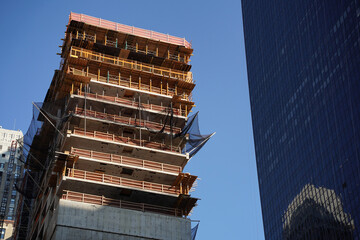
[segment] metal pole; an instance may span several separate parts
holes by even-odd
[[[170,134],[171,146],[171,150],[172,152],[172,148],[173,132],[173,125],[172,127],[173,123],[173,114],[172,110],[173,112],[172,103],[171,101],[170,105],[170,109],[171,113],[170,118]]]
[[[139,96],[139,117],[140,131],[140,147],[141,145],[141,138],[142,140],[141,131],[141,108],[140,97],[140,93]]]
[[[86,137],[86,100],[87,86],[89,85],[85,85],[84,98],[85,103],[84,104],[84,115],[85,113],[84,118],[84,132]]]

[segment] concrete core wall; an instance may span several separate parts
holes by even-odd
[[[137,211],[105,206],[69,201],[60,199],[57,209],[57,220],[55,230],[51,238],[53,240],[60,240],[105,239],[110,240],[112,239],[129,240],[152,239],[191,240],[191,223],[189,219],[182,218],[152,213]]]

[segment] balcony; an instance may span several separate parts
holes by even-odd
[[[104,161],[134,168],[141,168],[169,174],[178,174],[182,171],[181,167],[168,164],[145,160],[134,158],[113,154],[82,149],[71,147],[71,153],[80,157]]]
[[[113,186],[121,187],[134,190],[139,190],[149,192],[160,193],[170,195],[174,195],[175,197],[180,194],[179,188],[174,187],[170,185],[161,184],[157,183],[142,181],[135,180],[106,174],[91,172],[72,168],[68,168],[65,174],[66,177],[77,179],[85,180],[93,182],[97,182]]]
[[[121,58],[103,54],[88,50],[72,46],[70,50],[70,57],[75,58],[82,58],[95,61],[106,63],[126,68],[130,70],[134,70],[142,72],[146,72],[152,74],[167,78],[174,79],[191,84],[194,84],[192,77],[192,72],[183,72],[166,68],[156,67],[153,65],[143,63],[130,60],[121,59]]]
[[[90,93],[86,93],[86,98],[94,99],[99,100],[103,100],[110,103],[117,103],[125,106],[132,107],[137,109],[139,107],[139,103],[136,101],[129,100],[124,98],[101,95]],[[169,107],[159,106],[161,105],[151,104],[141,103],[141,108],[144,109],[157,112],[166,113],[169,109]],[[185,111],[181,109],[174,108],[172,109],[174,114],[174,115],[183,116],[185,117]],[[85,96],[84,92],[79,92],[73,95]]]
[[[158,51],[154,50],[151,50],[146,47],[145,49],[140,49],[138,45],[134,45],[126,44],[125,46],[125,50],[129,50],[137,53],[141,53],[147,55],[158,57]],[[166,54],[165,58],[183,63],[188,64],[189,61],[187,57],[183,54],[178,53],[168,50],[167,54]],[[89,34],[84,31],[82,32],[76,31],[76,35],[74,34],[76,39],[78,39],[92,42],[97,43],[96,35]],[[107,46],[118,48],[119,46],[117,39],[113,40],[108,39],[106,35],[104,42],[103,40],[101,43]]]
[[[85,131],[81,129],[76,128],[72,131],[74,135],[83,136],[90,138],[99,140],[101,141],[105,140],[117,143],[120,143],[134,146],[135,147],[144,147],[149,149],[150,150],[158,150],[175,153],[180,154],[186,156],[183,154],[181,154],[181,148],[179,147],[172,146],[168,146],[164,144],[156,142],[145,140],[136,139],[128,137],[124,137],[113,134],[101,132],[99,131]]]
[[[137,118],[126,117],[110,114],[95,111],[91,110],[85,110],[81,108],[76,107],[74,113],[78,115],[83,116],[95,118],[100,120],[104,120],[111,121],[117,123],[133,126],[147,128],[160,131],[164,126],[162,124],[145,120],[135,119]],[[179,133],[181,132],[181,128],[175,127],[174,126],[172,130],[174,134],[175,133]],[[165,126],[164,131],[169,133],[172,131],[171,130],[170,126],[166,125]]]
[[[139,83],[139,79],[133,79],[129,77],[125,77],[120,75],[114,75],[110,74],[106,77],[102,76],[99,74],[94,74],[89,72],[85,72],[72,67],[69,67],[67,72],[76,76],[90,77],[91,80],[103,83],[110,84],[118,86],[135,90],[143,91],[155,94],[158,94],[171,97],[177,96],[184,101],[192,102],[192,95],[184,92],[182,93],[178,93],[177,88],[165,87],[156,87],[150,84]],[[180,112],[187,112],[185,104],[184,109],[180,109]],[[184,113],[181,114],[184,115]]]
[[[138,203],[127,201],[110,198],[108,198],[101,196],[70,191],[65,191],[61,198],[65,200],[73,201],[92,204],[122,208],[132,210],[146,212],[150,212],[162,214],[170,215],[178,217],[181,217],[185,214],[180,209],[164,207],[150,204],[142,203]]]

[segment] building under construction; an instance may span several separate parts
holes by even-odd
[[[61,58],[60,69],[56,70],[43,103],[33,103],[33,120],[24,138],[25,176],[16,186],[21,195],[15,225],[14,239],[191,239],[191,221],[188,217],[199,199],[189,196],[197,177],[185,172],[184,168],[195,153],[209,140],[212,135],[200,135],[198,124],[198,113],[188,115],[193,109],[192,92],[195,86],[191,71],[190,58],[193,51],[190,43],[184,39],[112,22],[81,14],[71,13],[61,48]]]

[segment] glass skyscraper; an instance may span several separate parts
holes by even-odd
[[[249,86],[258,176],[265,234],[266,239],[360,239],[360,9],[360,0],[294,0],[288,1],[242,0],[242,6]]]

